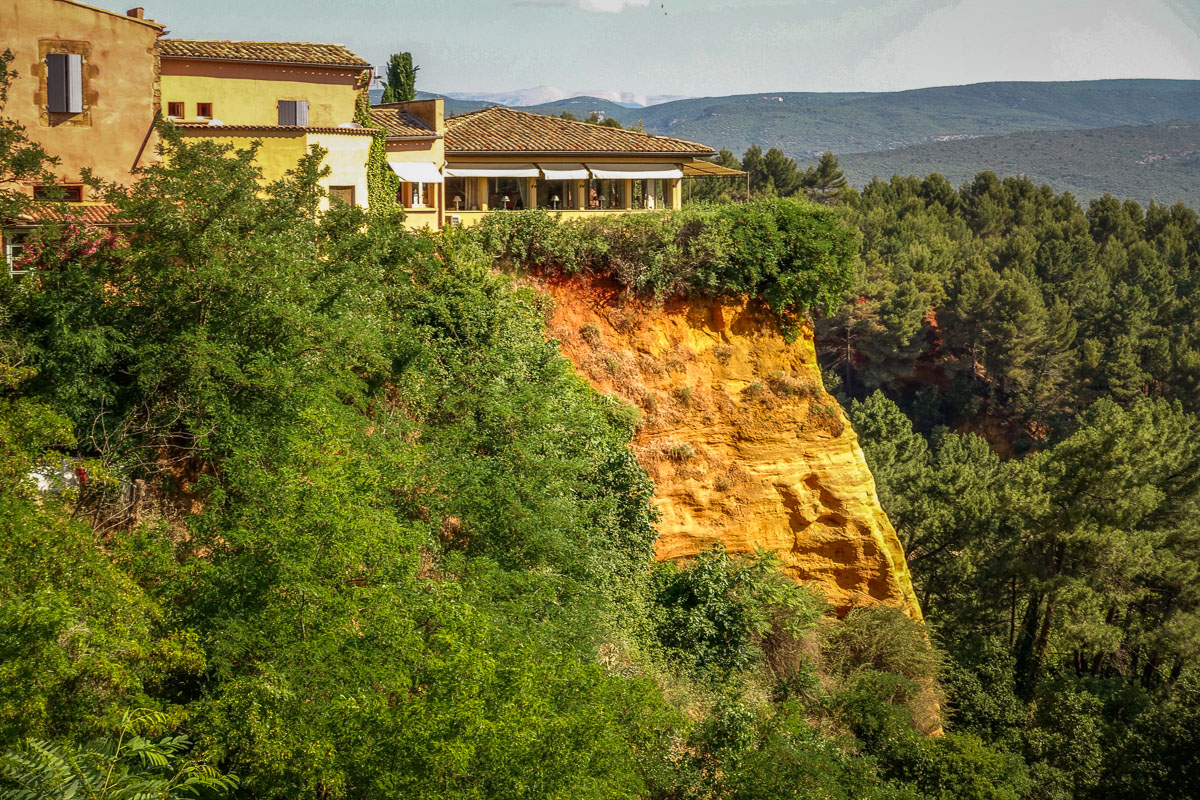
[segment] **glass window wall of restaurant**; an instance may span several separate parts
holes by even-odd
[[[521,177],[489,177],[485,179],[470,177],[447,177],[444,186],[447,212],[481,210],[481,201],[486,201],[488,210],[518,210],[536,208],[551,210],[618,210],[626,207],[624,193],[626,182],[619,179],[558,180],[532,179]],[[629,207],[633,209],[662,209],[666,207],[666,181],[655,179],[635,179],[628,182],[630,192]],[[486,198],[481,195],[481,185],[486,180]]]
[[[446,210],[479,210],[479,204],[476,194],[476,178],[448,177],[445,181]]]

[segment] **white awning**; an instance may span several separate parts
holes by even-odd
[[[444,179],[436,164],[431,162],[413,162],[397,160],[388,160],[389,165],[401,181],[409,183],[443,183]]]
[[[447,177],[516,177],[535,178],[540,177],[541,173],[537,166],[531,163],[497,164],[489,164],[447,163],[444,173]]]
[[[538,164],[546,180],[584,180],[590,177],[588,169],[582,164],[564,163],[560,164]]]
[[[588,168],[595,179],[663,179],[682,178],[683,172],[679,164],[654,164],[587,164]]]

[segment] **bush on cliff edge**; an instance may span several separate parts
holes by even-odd
[[[686,210],[569,220],[542,210],[491,214],[467,232],[486,252],[506,267],[568,274],[587,273],[611,277],[632,292],[652,295],[657,299],[678,296],[748,296],[762,300],[784,321],[815,308],[831,309],[851,286],[858,242],[856,232],[844,224],[836,212],[817,204],[777,198],[743,205],[693,207]]]

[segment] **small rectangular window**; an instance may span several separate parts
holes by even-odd
[[[47,88],[48,110],[53,113],[81,113],[83,109],[82,104],[82,56],[77,54],[49,54],[46,59],[47,67]]]
[[[213,104],[209,102],[210,103],[197,103],[197,117],[203,119],[212,119],[213,115]]]
[[[15,263],[19,258],[23,250],[24,244],[24,235],[9,231],[4,236],[4,244],[6,264],[10,274],[15,278],[25,274],[26,270],[20,270],[15,268]]]
[[[278,125],[283,126],[291,126],[308,127],[308,102],[304,100],[279,100],[278,105]]]
[[[185,104],[182,102],[168,102],[168,117],[174,119],[182,119],[185,114]]]
[[[35,185],[33,191],[35,200],[82,203],[82,186],[78,185],[57,186],[53,185]]]
[[[342,202],[351,205],[355,204],[355,186],[331,186],[328,191],[331,201]]]

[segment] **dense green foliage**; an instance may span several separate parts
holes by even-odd
[[[191,744],[186,736],[154,736],[153,731],[167,726],[167,716],[160,712],[141,710],[126,713],[114,738],[97,739],[82,746],[31,740],[0,755],[0,781],[13,788],[0,788],[0,796],[8,800],[28,800],[32,798],[81,797],[99,800],[181,800],[211,793],[222,794],[238,786],[236,777],[223,775],[213,767],[182,761]]]
[[[221,794],[258,798],[656,798],[660,800],[1187,797],[1194,796],[1198,723],[1196,585],[1200,440],[1183,388],[1155,372],[1130,392],[1072,396],[1038,418],[991,385],[1004,370],[974,371],[966,388],[919,392],[888,383],[929,430],[989,404],[1029,426],[1029,454],[1002,462],[980,438],[938,429],[929,440],[882,394],[866,395],[866,362],[852,362],[845,388],[865,399],[852,409],[888,509],[902,531],[942,654],[918,624],[892,609],[857,609],[840,621],[766,557],[736,558],[717,550],[683,564],[654,565],[653,486],[628,447],[638,415],[582,382],[546,334],[547,300],[493,268],[598,272],[644,294],[756,294],[787,318],[846,298],[858,243],[839,214],[863,215],[867,200],[850,193],[841,210],[787,199],[569,224],[539,212],[496,214],[474,230],[420,235],[341,203],[321,213],[319,149],[282,180],[264,187],[250,151],[181,140],[164,129],[168,158],[110,194],[125,224],[117,233],[70,222],[34,236],[23,256],[27,277],[0,279],[0,754],[0,792],[19,797]],[[1123,206],[1083,228],[1100,255],[1127,269],[1137,244]],[[1193,233],[1163,233],[1162,255],[1194,264]],[[1142,250],[1132,275],[1167,275]],[[931,738],[943,697],[949,732]],[[866,276],[880,306],[894,297]],[[967,350],[941,349],[949,370]],[[993,313],[993,294],[972,312]],[[1172,209],[1166,229],[1189,218]],[[35,490],[34,470],[53,486]]]
[[[564,221],[542,210],[491,215],[469,230],[471,238],[504,266],[541,271],[581,272],[612,277],[631,292],[656,296],[723,295],[758,297],[786,321],[815,307],[827,307],[849,289],[857,240],[832,211],[803,201],[773,200],[738,206],[720,205],[687,210]]]
[[[176,794],[189,788],[253,798],[515,798],[759,798],[762,764],[796,797],[912,797],[847,734],[829,739],[817,725],[839,729],[841,680],[822,681],[816,630],[837,626],[813,594],[785,579],[770,560],[706,555],[690,567],[653,565],[653,487],[628,448],[637,414],[590,389],[545,335],[546,300],[503,276],[472,236],[415,234],[342,203],[320,212],[319,149],[278,182],[263,186],[251,151],[182,139],[164,129],[165,159],[109,195],[125,225],[114,233],[69,221],[33,236],[22,258],[27,277],[0,280],[0,520],[0,792],[50,798]],[[825,210],[789,205],[748,210],[785,266],[762,284],[794,303],[806,292],[801,259],[828,257],[831,229],[835,257],[844,259],[854,242]],[[29,473],[66,461],[65,477],[39,493]],[[132,731],[133,714],[154,714],[154,731]],[[914,622],[908,621],[910,647],[929,648]],[[837,660],[858,676],[852,653]]]
[[[1200,376],[1200,334],[1194,310],[1200,305],[1200,217],[1185,206],[1140,205],[1105,197],[1082,209],[1070,195],[1058,195],[1023,178],[1002,179],[986,172],[957,190],[939,175],[875,182],[849,199],[849,217],[863,233],[858,282],[839,313],[818,324],[819,342],[847,392],[857,398],[883,386],[930,431],[936,424],[989,414],[1011,421],[1017,429],[1010,438],[1024,444],[1069,424],[1073,416],[1107,395],[1123,403],[1144,395],[1178,399],[1190,413],[1196,411]]]
[[[1184,777],[1196,748],[1195,728],[1180,727],[1199,713],[1194,686],[1200,665],[1200,525],[1200,441],[1196,385],[1200,221],[1192,209],[1098,199],[1083,210],[1073,199],[1023,179],[982,174],[956,190],[941,175],[876,182],[848,196],[844,211],[864,234],[857,286],[838,313],[817,322],[822,357],[847,400],[885,507],[901,535],[926,616],[948,650],[947,687],[953,728],[1027,760],[1036,798],[1182,798],[1195,796],[1195,777]]]

